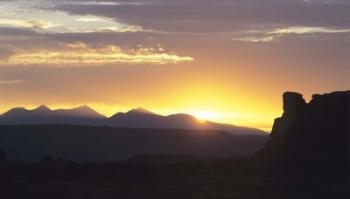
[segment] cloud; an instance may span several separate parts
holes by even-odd
[[[336,33],[330,30],[346,30],[350,28],[348,24],[350,4],[342,0],[298,0],[292,1],[282,0],[219,0],[215,1],[209,0],[134,0],[130,1],[124,0],[90,0],[86,1],[80,0],[66,0],[62,1],[54,0],[15,0],[11,1],[0,1],[1,12],[0,17],[0,28],[4,25],[21,28],[30,28],[40,33],[84,33],[132,33],[165,34],[169,36],[194,37],[205,37],[225,39],[252,42],[268,42],[278,34]],[[252,35],[236,34],[253,29],[262,32],[269,29],[271,35]],[[326,29],[317,29],[313,28],[305,29],[308,27],[317,27]]]
[[[57,4],[53,2],[46,4],[41,1],[32,1],[15,0],[11,1],[0,1],[0,6],[1,10],[0,15],[0,28],[8,27],[33,29],[37,32],[44,33],[80,33],[103,32],[134,32],[143,31],[141,26],[124,23],[117,19],[103,16],[86,14],[82,15],[74,14],[70,14],[62,10],[56,10],[54,5]]]
[[[10,19],[2,18],[4,19],[0,19],[0,26],[4,26],[17,27],[25,28],[42,29],[48,29],[56,26],[60,26],[57,24],[55,24],[48,21],[40,20],[34,20],[16,19]]]
[[[294,26],[296,27],[279,28],[266,32],[269,34],[309,34],[326,33],[350,33],[350,28],[346,29],[336,29],[325,27],[310,27]]]
[[[131,2],[113,1],[72,1],[70,2],[65,2],[62,4],[71,5],[83,5],[88,6],[86,5],[93,6],[141,6],[154,4],[151,2]]]
[[[0,86],[3,85],[4,85],[19,84],[24,82],[24,80],[0,80]]]
[[[274,40],[274,37],[272,36],[257,37],[253,36],[249,36],[245,37],[238,37],[231,39],[235,41],[250,42],[256,43],[263,42],[270,42]]]
[[[245,31],[235,34],[239,36],[236,36],[232,38],[233,41],[250,42],[256,43],[265,42],[270,42],[274,41],[278,38],[282,38],[287,36],[290,35],[296,35],[298,36],[314,34],[339,34],[350,33],[350,29],[337,29],[325,27],[308,27],[296,26],[294,27],[286,27],[276,28],[268,30],[255,30]]]
[[[81,42],[66,43],[62,49],[57,49],[53,50],[51,49],[29,50],[27,51],[19,50],[9,57],[4,59],[0,59],[0,66],[37,65],[42,65],[58,67],[70,67],[93,66],[113,64],[123,63],[128,64],[174,64],[193,61],[194,58],[187,56],[181,56],[171,53],[166,53],[163,48],[159,47],[155,48],[145,48],[140,46],[136,49],[123,49],[115,45],[108,45],[101,47],[93,47]]]
[[[166,0],[112,1],[90,1],[79,3],[73,1],[67,4],[56,3],[55,9],[67,11],[72,14],[77,14],[82,15],[89,14],[108,17],[121,20],[133,24],[137,24],[145,29],[149,29],[157,31],[172,32],[212,33],[235,32],[242,30],[247,30],[253,27],[274,27],[278,26],[287,27],[309,27],[307,26],[346,28],[349,27],[348,19],[350,18],[350,5],[347,1],[333,0],[296,0],[292,1],[288,0],[213,0],[178,0],[174,1]]]

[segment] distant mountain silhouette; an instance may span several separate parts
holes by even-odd
[[[53,111],[63,116],[79,117],[94,118],[105,118],[105,116],[100,114],[91,108],[87,106],[82,106],[77,108],[71,109],[60,109]]]
[[[86,106],[83,106],[72,109],[65,109],[51,110],[46,106],[42,105],[33,110],[28,110],[24,108],[16,108],[12,109],[0,116],[0,124],[12,125],[17,124],[68,124],[91,125],[99,125],[103,123],[104,116],[98,113],[92,109]]]
[[[251,128],[241,127],[225,124],[216,123],[208,121],[206,122],[201,122],[193,116],[186,114],[177,114],[166,116],[159,115],[142,108],[133,109],[125,113],[118,113],[109,118],[106,117],[98,113],[89,107],[85,106],[72,109],[65,109],[51,110],[47,107],[42,105],[33,110],[29,110],[22,108],[16,108],[12,109],[0,116],[0,125],[40,124],[63,124],[76,125],[99,126],[106,126],[128,128],[149,128],[172,129],[197,129],[220,130],[228,131],[233,134],[256,135],[265,135],[266,133],[260,130]]]
[[[348,183],[348,177],[350,154],[349,148],[350,138],[350,91],[346,91],[320,95],[314,95],[310,102],[306,103],[301,94],[292,92],[286,92],[283,96],[283,106],[284,112],[281,118],[276,118],[270,138],[264,149],[256,155],[266,160],[261,162],[269,162],[268,173],[273,173],[282,177],[307,181],[314,181],[322,184],[322,182],[333,183]]]
[[[159,115],[151,112],[141,108],[137,108],[139,109],[134,109],[126,113],[118,113],[108,119],[108,126],[119,127],[147,128],[177,129],[204,129],[221,130],[229,132],[232,134],[257,135],[266,135],[266,133],[260,130],[244,127],[238,127],[233,125],[217,123],[212,122],[208,121],[200,121],[194,117],[190,115],[186,114],[174,114],[166,116]]]

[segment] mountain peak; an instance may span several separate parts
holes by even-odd
[[[102,115],[90,107],[86,105],[78,107],[74,109],[72,109],[86,116],[97,117],[104,117],[106,116]]]
[[[79,106],[78,108],[85,109],[94,110],[92,108],[86,105],[81,105],[83,106]]]
[[[140,108],[133,109],[127,112],[126,114],[146,114],[152,115],[156,114],[146,109],[139,107]]]
[[[32,111],[51,111],[51,110],[48,106],[44,105],[41,105],[39,106]]]
[[[57,113],[62,114],[68,116],[84,117],[99,118],[103,118],[106,116],[102,115],[90,107],[85,105],[70,109],[59,109],[54,111]]]
[[[1,115],[3,116],[7,116],[20,113],[26,112],[29,111],[25,108],[23,107],[15,107],[17,108],[13,108],[9,110],[3,114]]]
[[[86,112],[97,112],[95,110],[90,107],[86,105],[82,105],[84,106],[79,106],[79,107],[72,109],[74,110],[78,110]]]
[[[190,120],[197,121],[198,119],[194,116],[189,114],[183,113],[178,113],[174,114],[168,115],[169,118],[173,118],[180,119]]]

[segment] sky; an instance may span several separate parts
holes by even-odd
[[[82,105],[87,105],[108,116],[120,111],[126,111],[133,108],[142,107],[164,115],[175,113],[188,113],[203,119],[258,128],[269,131],[274,119],[282,113],[282,93],[286,91],[301,92],[308,101],[314,93],[325,93],[337,90],[348,90],[350,86],[350,1],[346,0],[164,0],[79,0],[0,0],[0,113],[16,106],[31,108],[44,104],[52,108],[70,108]]]

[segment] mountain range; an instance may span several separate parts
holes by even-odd
[[[234,135],[266,135],[265,132],[257,129],[237,126],[234,125],[217,123],[209,121],[200,121],[193,116],[186,114],[174,114],[166,116],[157,114],[142,108],[133,109],[125,113],[119,112],[110,117],[107,117],[87,106],[83,106],[71,109],[62,109],[52,110],[45,105],[41,105],[35,109],[31,110],[23,108],[14,108],[0,115],[0,125],[32,125],[55,124],[72,125],[95,126],[103,126],[123,128],[140,128],[163,129],[190,129],[213,130],[219,130],[226,131]]]

